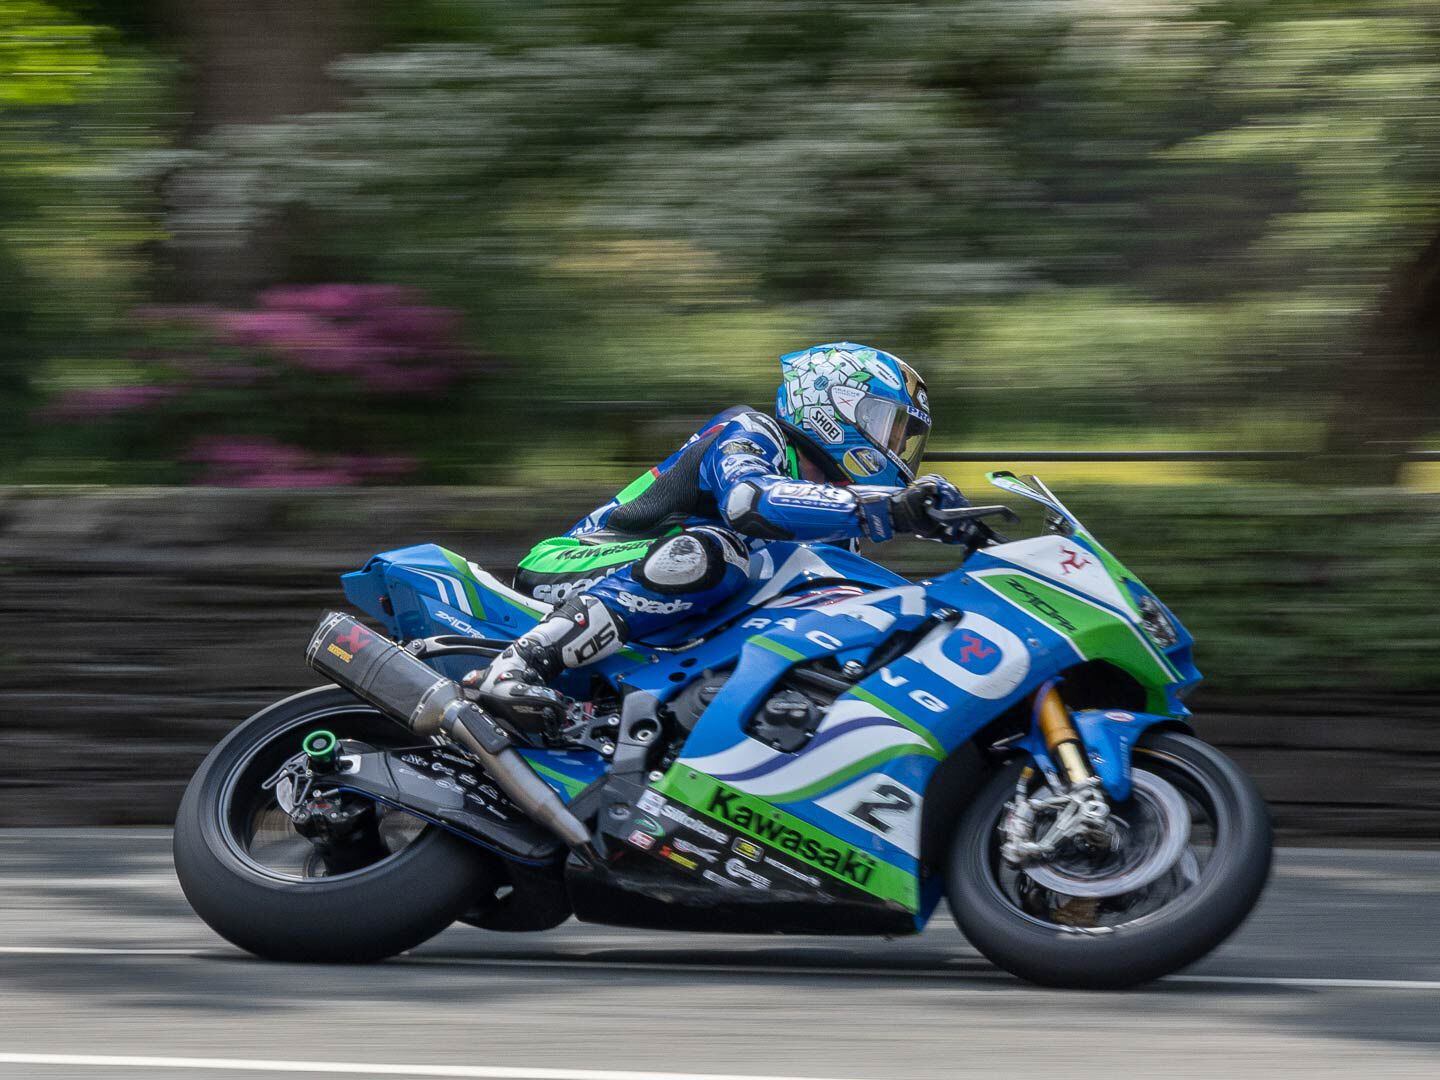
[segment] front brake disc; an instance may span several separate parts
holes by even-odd
[[[1023,873],[1038,885],[1066,896],[1094,898],[1121,896],[1148,886],[1170,872],[1188,848],[1192,820],[1188,806],[1179,791],[1167,781],[1149,772],[1137,770],[1133,773],[1134,807],[1131,818],[1145,817],[1146,835],[1144,847],[1136,846],[1141,821],[1123,826],[1119,835],[1121,858],[1097,867],[1092,860],[1081,857],[1057,857],[1025,867]]]

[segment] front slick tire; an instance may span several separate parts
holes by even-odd
[[[259,798],[257,778],[269,775],[311,729],[321,728],[374,745],[413,744],[414,737],[339,687],[326,687],[287,698],[245,721],[211,752],[190,782],[179,809],[174,832],[174,864],[183,891],[197,913],[218,935],[262,958],[292,962],[357,963],[377,961],[415,947],[453,923],[493,882],[484,856],[469,845],[437,828],[427,827],[401,849],[366,867],[334,877],[277,875],[247,858],[236,842],[234,822],[244,819],[246,799]]]
[[[1023,766],[1019,761],[1001,770],[975,799],[956,831],[948,870],[947,895],[959,928],[979,951],[1000,967],[1033,983],[1061,988],[1120,989],[1151,981],[1196,961],[1224,941],[1247,918],[1265,886],[1270,866],[1272,837],[1268,811],[1251,781],[1226,757],[1198,739],[1177,733],[1151,732],[1134,749],[1133,767],[1180,779],[1188,797],[1206,800],[1213,842],[1199,876],[1172,900],[1134,921],[1084,929],[1057,925],[1025,912],[1002,883],[998,828]]]

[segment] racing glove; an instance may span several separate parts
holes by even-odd
[[[927,511],[932,506],[938,509],[949,509],[970,506],[969,502],[954,485],[939,475],[929,474],[919,478],[890,496],[888,502],[891,522],[895,533],[909,533],[923,538],[934,539],[946,539],[955,528],[932,519]]]

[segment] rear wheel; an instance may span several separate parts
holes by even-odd
[[[527,866],[495,858],[495,885],[460,920],[484,930],[507,932],[537,932],[555,928],[569,919],[573,912],[563,881],[563,871],[560,865],[541,867]]]
[[[1062,847],[1050,861],[1017,870],[1000,858],[1002,821],[1022,775],[1021,762],[1002,770],[978,795],[957,829],[950,858],[947,893],[959,927],[976,948],[1001,967],[1032,982],[1062,987],[1119,988],[1146,982],[1190,964],[1215,948],[1236,929],[1254,907],[1267,880],[1271,854],[1271,831],[1267,809],[1250,780],[1226,757],[1198,739],[1174,732],[1149,733],[1134,750],[1135,794],[1112,809],[1119,842],[1103,853],[1080,847]]]
[[[483,854],[468,844],[409,815],[343,793],[322,796],[322,809],[341,815],[345,828],[319,844],[298,832],[272,781],[311,730],[327,729],[346,739],[383,747],[414,744],[415,736],[339,687],[328,687],[291,697],[253,716],[222,741],[200,766],[185,793],[175,822],[174,861],[183,891],[198,914],[221,936],[256,955],[285,961],[364,962],[377,960],[412,948],[449,926],[480,896],[493,889],[491,866]]]

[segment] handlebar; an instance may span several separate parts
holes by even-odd
[[[932,506],[927,508],[929,516],[936,521],[948,524],[968,520],[978,520],[987,517],[1001,517],[1008,522],[1016,523],[1021,519],[1010,507],[1002,505],[987,505],[940,509]]]
[[[989,505],[942,509],[932,506],[927,507],[927,514],[935,521],[946,527],[946,542],[963,543],[966,548],[965,557],[982,546],[1006,542],[1006,538],[986,523],[984,518],[997,517],[1012,523],[1019,522],[1019,516],[1007,505]]]

